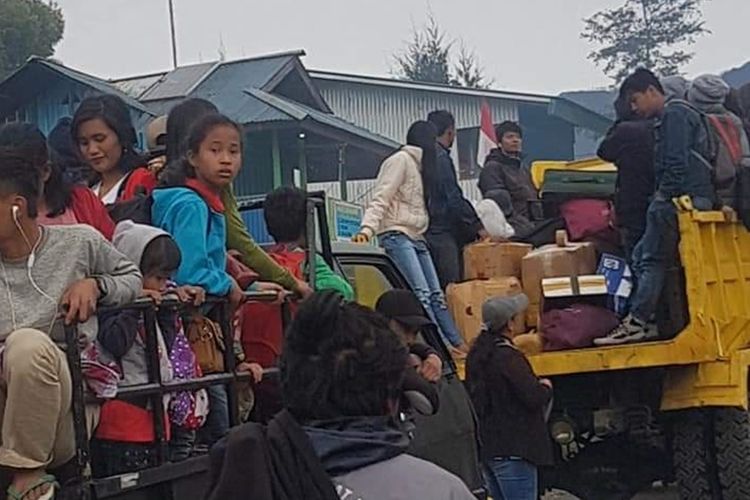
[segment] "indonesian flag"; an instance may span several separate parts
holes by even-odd
[[[491,110],[487,101],[483,101],[481,106],[480,117],[480,129],[479,133],[476,159],[479,166],[482,167],[487,156],[491,150],[497,147],[497,142],[492,117]]]

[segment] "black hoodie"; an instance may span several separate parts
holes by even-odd
[[[479,179],[479,188],[484,198],[494,200],[503,211],[505,216],[514,227],[518,234],[520,228],[516,225],[526,225],[533,227],[530,221],[529,201],[537,199],[537,192],[533,185],[529,170],[524,168],[519,158],[508,156],[499,148],[494,148],[487,157]],[[512,213],[508,213],[504,207],[503,199],[511,198]],[[515,223],[511,218],[515,219]]]
[[[620,121],[612,127],[598,149],[597,155],[603,160],[614,163],[618,169],[618,173],[615,202],[615,207],[618,225],[634,231],[644,231],[646,222],[646,213],[650,199],[655,191],[654,168],[654,145],[653,124],[652,120],[635,120],[631,121]]]

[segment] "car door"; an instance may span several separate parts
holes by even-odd
[[[436,330],[432,329],[422,333],[423,340],[440,353],[444,361],[443,377],[439,385],[440,408],[437,414],[428,417],[420,416],[415,417],[416,429],[410,453],[445,468],[460,477],[480,498],[484,496],[482,479],[478,459],[478,443],[476,433],[476,419],[467,393],[457,374],[455,365],[444,343]],[[373,308],[380,295],[393,288],[409,289],[405,279],[386,255],[373,249],[372,253],[360,252],[335,254],[336,265],[353,286],[357,302]]]

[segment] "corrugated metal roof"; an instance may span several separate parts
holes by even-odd
[[[220,63],[214,62],[204,63],[179,67],[167,73],[154,85],[143,94],[139,98],[145,102],[152,100],[158,100],[183,97],[189,94],[191,90],[210,74]]]
[[[418,85],[408,86],[382,86],[374,82],[359,82],[317,78],[313,78],[323,97],[337,116],[398,142],[404,142],[409,125],[417,120],[425,119],[429,112],[438,109],[450,109],[455,116],[457,128],[479,127],[481,102],[485,99],[490,106],[494,121],[511,120],[518,121],[518,110],[517,101],[504,98],[491,99],[474,93],[437,92],[424,89]]]
[[[147,91],[157,83],[167,74],[164,72],[160,73],[110,81],[109,83],[137,100]]]
[[[327,114],[307,106],[266,92],[255,88],[246,88],[245,93],[263,103],[284,114],[288,119],[292,119],[298,121],[311,120],[319,124],[331,127],[351,134],[361,138],[378,144],[386,148],[391,149],[398,147],[400,143],[392,141],[388,138],[365,129],[340,118],[332,114]]]
[[[34,56],[29,59],[26,64],[7,77],[4,81],[0,82],[0,86],[12,85],[14,80],[23,72],[27,71],[35,66],[49,70],[80,83],[102,93],[114,94],[121,98],[131,107],[143,113],[152,114],[145,106],[135,99],[115,86],[105,81],[82,72],[73,69],[51,60]]]

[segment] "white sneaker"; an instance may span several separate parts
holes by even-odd
[[[594,340],[594,344],[598,346],[602,346],[619,345],[644,341],[647,337],[647,329],[646,325],[630,315],[624,319],[622,323],[606,336]]]

